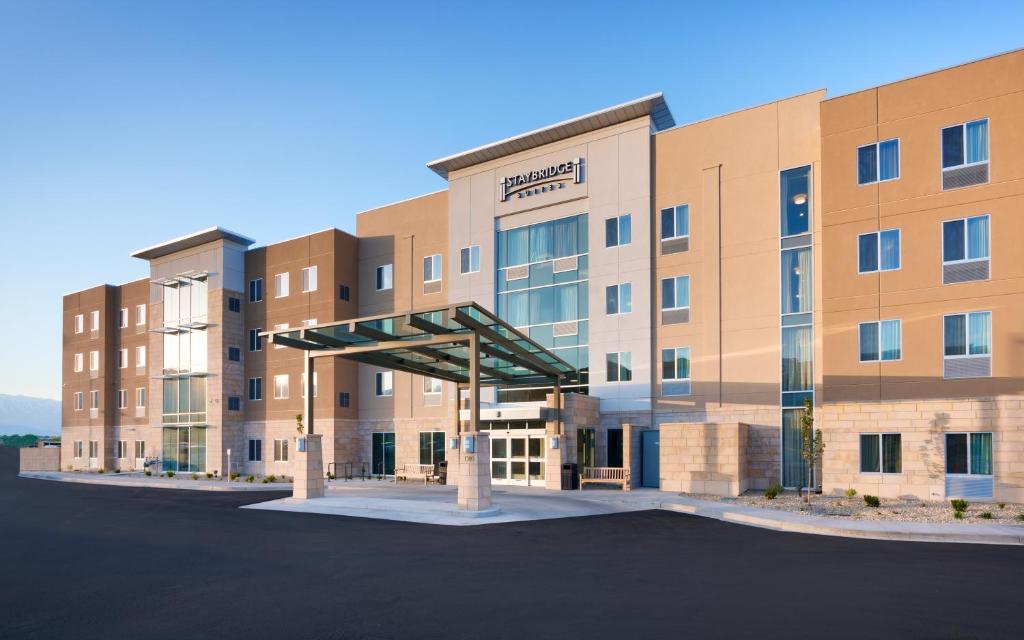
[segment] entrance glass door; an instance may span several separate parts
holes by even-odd
[[[526,486],[543,486],[545,482],[544,432],[534,434],[522,431],[511,432],[492,431],[490,435],[492,482],[496,484],[506,484]]]
[[[395,434],[392,432],[374,432],[372,435],[372,440],[371,444],[372,448],[371,473],[375,475],[393,475],[395,471]]]

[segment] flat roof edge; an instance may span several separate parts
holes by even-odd
[[[135,251],[129,256],[149,260],[219,240],[226,240],[238,243],[248,247],[256,242],[245,236],[218,226],[214,226]]]

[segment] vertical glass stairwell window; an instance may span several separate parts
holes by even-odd
[[[162,379],[163,395],[162,424],[167,425],[206,425],[207,388],[206,375],[208,370],[207,301],[208,289],[205,277],[179,277],[162,285],[163,316],[163,356]]]

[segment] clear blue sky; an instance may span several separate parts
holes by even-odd
[[[1024,46],[1024,2],[986,3],[984,10],[965,14],[962,3],[740,3],[549,2],[457,3],[241,2],[64,2],[0,0],[0,320],[0,392],[60,398],[61,295],[104,282],[120,283],[145,276],[146,263],[127,257],[132,250],[212,225],[225,226],[267,243],[332,226],[353,231],[354,212],[445,187],[423,164],[438,157],[661,90],[680,124],[821,87],[839,94]]]

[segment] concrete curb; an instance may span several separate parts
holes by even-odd
[[[47,472],[20,472],[17,477],[29,479],[120,487],[171,489],[193,491],[233,492],[274,491],[292,491],[292,483],[270,483],[266,484],[228,483],[220,486],[201,480],[176,481],[171,479],[163,480],[131,480],[95,477],[83,474],[79,477],[73,477],[66,475]]]
[[[727,522],[786,532],[877,540],[974,544],[1024,545],[1024,528],[1011,528],[1000,525],[990,525],[923,523],[840,522],[827,517],[802,515],[785,512],[752,513],[752,508],[736,508],[721,504],[694,500],[688,503],[661,503],[660,509],[715,519]],[[994,527],[1007,528],[1007,531],[995,531]],[[975,527],[966,532],[965,527]]]

